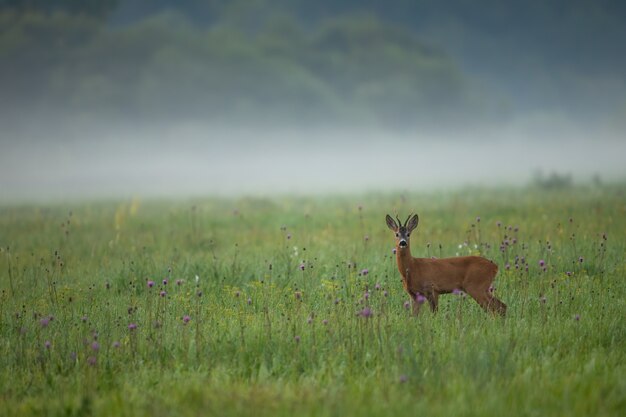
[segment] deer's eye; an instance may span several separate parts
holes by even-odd
[[[399,237],[399,234],[397,233],[394,234],[396,235],[394,236]]]
[[[407,233],[407,237],[411,236],[410,235],[410,233]]]

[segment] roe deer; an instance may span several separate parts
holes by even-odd
[[[411,256],[410,247],[410,234],[418,225],[418,215],[409,216],[403,225],[396,215],[398,223],[387,214],[386,219],[387,226],[395,232],[397,265],[402,278],[403,287],[411,297],[413,314],[417,315],[422,304],[416,299],[421,295],[427,299],[433,312],[437,311],[439,295],[452,292],[456,290],[463,290],[476,300],[483,309],[504,316],[506,312],[507,306],[491,294],[491,285],[499,268],[491,261],[478,256],[467,256],[441,259],[415,258]]]

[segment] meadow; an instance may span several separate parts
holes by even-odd
[[[0,206],[0,414],[10,416],[193,416],[370,415],[485,416],[617,416],[626,414],[626,265],[626,184],[560,189],[475,189],[451,192],[397,192],[331,196],[79,202]],[[487,314],[470,298],[460,294],[442,295],[437,315],[424,308],[418,317],[412,317],[392,252],[395,239],[384,223],[385,213],[420,213],[420,223],[411,243],[412,256],[439,257],[479,254],[495,261],[500,269],[495,281],[495,294],[509,306],[505,319]]]

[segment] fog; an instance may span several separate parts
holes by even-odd
[[[461,189],[468,186],[525,186],[551,178],[566,185],[626,181],[626,50],[626,9],[618,2],[589,2],[585,0],[513,1],[498,7],[488,0],[437,2],[426,1],[348,2],[289,0],[183,2],[138,0],[85,2],[13,0],[0,5],[0,204],[27,201],[62,201],[70,199],[308,194],[406,190]]]
[[[194,124],[152,130],[148,128],[116,133],[92,132],[63,140],[24,140],[4,148],[0,158],[0,188],[2,201],[33,201],[138,197],[238,196],[242,195],[273,196],[282,194],[357,193],[372,191],[418,191],[444,189],[461,189],[467,186],[527,186],[538,173],[571,175],[576,184],[589,184],[592,178],[615,182],[626,178],[626,167],[622,160],[626,152],[626,140],[607,133],[573,133],[557,137],[554,132],[543,133],[502,128],[491,131],[482,130],[479,138],[467,133],[448,137],[424,136],[380,131],[368,132],[351,129],[315,132],[310,129],[240,130],[233,129],[212,131],[211,127]]]

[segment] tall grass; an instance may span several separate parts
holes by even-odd
[[[575,188],[565,191],[489,190],[426,194],[379,194],[308,198],[291,197],[267,199],[108,202],[41,206],[7,206],[0,208],[0,340],[0,412],[9,415],[406,415],[622,415],[626,409],[626,344],[625,307],[626,190],[622,185],[598,189]],[[484,313],[472,299],[459,295],[442,296],[437,316],[424,309],[419,317],[411,317],[392,253],[393,237],[384,224],[385,213],[420,213],[420,224],[412,239],[413,256],[449,256],[479,254],[494,260],[501,268],[495,282],[497,296],[510,306],[505,320]]]

